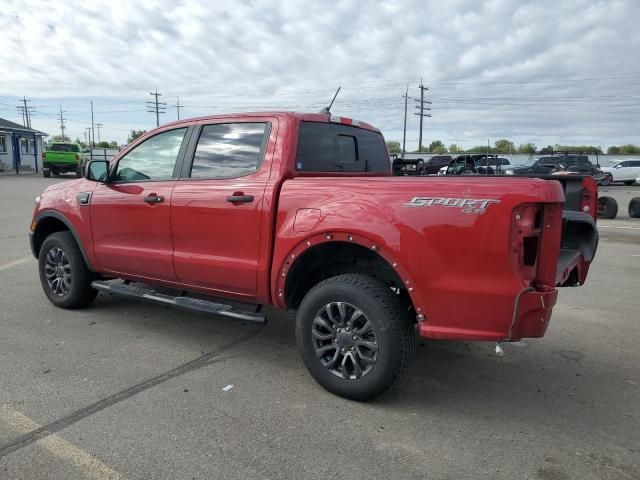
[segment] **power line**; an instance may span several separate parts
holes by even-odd
[[[98,143],[102,142],[101,141],[100,136],[100,131],[103,125],[104,124],[98,123],[96,123],[96,127],[98,132]]]
[[[147,110],[150,114],[155,112],[156,118],[156,125],[159,126],[159,115],[166,113],[166,102],[159,102],[158,97],[163,95],[156,89],[155,93],[150,91],[150,95],[154,97],[154,101],[146,101],[147,106]]]

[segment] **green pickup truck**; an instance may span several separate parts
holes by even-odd
[[[70,143],[54,142],[43,152],[42,157],[43,167],[42,169],[44,177],[50,177],[51,174],[56,175],[68,172],[75,172],[79,178],[82,174],[83,169],[85,162],[85,157],[79,144],[75,143]]]

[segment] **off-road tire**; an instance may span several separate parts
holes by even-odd
[[[328,391],[342,397],[354,400],[363,401],[380,395],[389,389],[408,369],[415,355],[416,343],[415,325],[399,297],[386,285],[378,279],[362,274],[343,274],[323,281],[314,286],[303,299],[297,313],[296,324],[296,338],[299,351],[306,367],[313,378]],[[359,378],[345,378],[338,376],[324,365],[316,353],[312,331],[314,322],[326,305],[342,302],[359,309],[372,325],[378,347],[376,360],[370,371]]]
[[[640,218],[640,197],[633,197],[629,203],[628,210],[629,217],[634,218]]]
[[[618,211],[618,206],[617,202],[613,197],[603,196],[598,199],[598,218],[609,219],[615,219],[617,215]]]
[[[68,309],[75,309],[85,307],[95,299],[98,292],[90,286],[95,274],[88,269],[81,252],[71,232],[67,231],[60,231],[50,235],[44,240],[39,253],[39,276],[44,293],[51,302],[58,307]],[[70,288],[63,294],[55,294],[47,279],[45,269],[47,262],[47,255],[53,249],[58,249],[62,251],[68,261],[68,267],[70,271]]]

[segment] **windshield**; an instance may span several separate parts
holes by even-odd
[[[621,163],[619,160],[607,159],[601,159],[599,163],[603,166],[609,167],[613,167]]]
[[[53,143],[55,144],[52,144],[49,150],[51,151],[64,152],[80,152],[80,150],[79,145],[75,144],[74,144]]]

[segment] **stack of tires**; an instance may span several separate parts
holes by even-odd
[[[603,196],[598,199],[598,218],[607,219],[615,219],[618,212],[618,205],[615,199],[611,197]],[[640,218],[640,197],[635,197],[630,200],[628,207],[628,214],[630,218]]]

